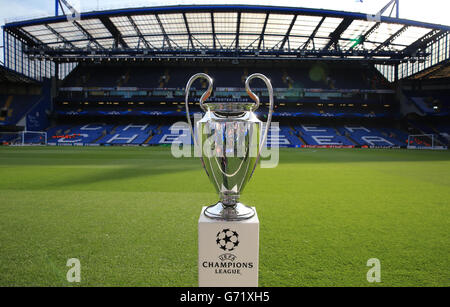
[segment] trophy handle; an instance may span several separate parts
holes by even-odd
[[[189,96],[189,92],[193,82],[199,78],[203,78],[207,80],[209,84],[207,89],[202,95],[199,101],[201,109],[206,112],[206,110],[203,103],[209,98],[212,92],[213,83],[213,79],[208,75],[204,73],[198,73],[194,75],[188,80],[185,90],[185,103],[187,119],[192,137],[193,137],[194,145],[196,145],[196,139],[194,135],[191,121],[190,116],[188,104]]]
[[[267,139],[268,133],[272,119],[272,115],[274,107],[273,90],[271,83],[269,78],[264,75],[260,73],[254,73],[247,78],[245,82],[245,87],[246,91],[250,97],[255,103],[254,108],[253,106],[252,111],[254,111],[258,108],[260,104],[260,100],[258,96],[251,90],[250,85],[250,80],[257,78],[262,80],[266,84],[269,94],[269,103],[270,101],[269,111],[267,119],[265,132],[264,132],[262,141],[259,148],[258,154],[254,168],[251,175],[252,175],[260,158],[261,152],[264,145]]]

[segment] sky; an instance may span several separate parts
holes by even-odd
[[[98,10],[103,10],[128,7],[199,4],[247,4],[300,7],[319,8],[355,12],[376,14],[383,6],[389,2],[388,0],[279,0],[242,0],[238,1],[226,0],[125,0],[68,0],[73,6],[83,12]],[[409,19],[433,23],[442,24],[450,26],[450,0],[400,0],[400,18]],[[55,12],[55,0],[0,0],[0,24],[2,25],[7,22],[30,19],[49,16],[53,16]],[[3,46],[3,35],[0,35],[0,46]],[[3,50],[0,51],[0,61],[3,61]]]

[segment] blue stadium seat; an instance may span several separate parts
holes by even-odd
[[[357,143],[362,146],[400,146],[404,145],[404,143],[390,135],[379,130],[374,128],[369,128],[362,126],[345,126],[343,127],[338,127],[337,130],[343,135],[347,136]]]

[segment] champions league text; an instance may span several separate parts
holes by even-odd
[[[250,270],[254,266],[252,262],[244,263],[239,262],[235,263],[231,262],[218,262],[204,261],[201,265],[205,268],[211,268],[215,269],[215,273],[218,274],[241,274],[241,268],[245,269],[246,268],[250,268]]]

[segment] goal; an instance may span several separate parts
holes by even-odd
[[[5,145],[13,145],[17,146],[30,145],[47,145],[47,133],[42,131],[18,131],[16,132],[0,132],[0,144]]]
[[[414,135],[410,135],[408,136],[407,147],[409,149],[447,149],[447,147],[443,145],[443,143],[439,140],[435,134],[416,134]]]

